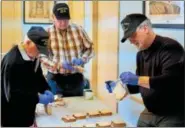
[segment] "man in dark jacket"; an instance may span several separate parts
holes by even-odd
[[[33,125],[35,116],[36,103],[40,103],[46,105],[54,100],[54,97],[50,90],[50,89],[42,73],[41,67],[38,58],[39,54],[47,54],[47,49],[46,45],[49,37],[47,32],[41,27],[31,27],[31,29],[29,30],[23,43],[15,46],[5,55],[1,63],[1,97],[2,101],[1,108],[1,126],[8,127],[27,127]]]
[[[173,127],[184,126],[184,101],[185,103],[184,94],[184,50],[182,46],[175,40],[168,37],[163,37],[155,34],[152,29],[150,20],[146,16],[142,14],[129,14],[122,20],[121,24],[124,31],[124,36],[121,42],[123,42],[127,39],[139,49],[139,51],[137,54],[137,65],[136,74],[129,72],[125,72],[121,73],[120,78],[122,82],[126,84],[131,94],[137,93],[141,93],[144,104],[146,108],[141,114],[138,122],[138,126],[145,127]]]

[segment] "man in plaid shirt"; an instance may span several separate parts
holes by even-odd
[[[53,93],[62,93],[63,96],[82,96],[83,94],[83,85],[84,79],[83,74],[76,70],[75,70],[74,66],[81,66],[83,67],[94,55],[93,44],[92,42],[82,27],[75,24],[70,24],[69,22],[70,18],[70,14],[68,5],[64,3],[56,3],[53,9],[53,24],[48,30],[48,32],[50,36],[50,42],[48,46],[49,46],[50,54],[48,57],[44,56],[41,57],[41,61],[44,66],[48,69],[47,79],[53,91]]]

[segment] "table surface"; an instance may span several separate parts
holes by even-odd
[[[44,110],[43,105],[39,104],[37,106],[36,112],[37,110],[36,118],[36,122],[38,127],[73,127],[82,126],[86,124],[95,124],[96,122],[100,122],[117,120],[121,120],[120,116],[116,113],[112,113],[114,114],[111,116],[96,117],[83,119],[84,120],[76,120],[75,122],[65,123],[62,119],[61,121],[61,117],[67,115],[71,115],[75,113],[81,113],[85,112],[85,113],[93,111],[105,109],[109,109],[109,110],[111,109],[107,106],[101,101],[95,98],[92,100],[85,100],[84,97],[71,97],[67,98],[63,98],[64,100],[67,104],[66,106],[54,107],[52,107],[52,115],[47,115]],[[126,122],[125,122],[129,128],[129,126],[132,126]]]

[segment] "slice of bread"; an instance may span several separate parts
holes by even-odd
[[[126,123],[121,120],[114,120],[113,122],[112,120],[113,127],[125,127],[126,125]]]
[[[76,113],[72,115],[77,119],[85,119],[87,115],[84,113]]]
[[[58,94],[54,95],[54,101],[63,101],[62,95],[61,94]]]
[[[100,115],[99,111],[91,111],[93,112],[89,112],[86,114],[90,117],[99,117]]]
[[[65,102],[63,100],[62,102],[60,101],[61,102],[58,101],[54,103],[56,104],[54,105],[59,106],[64,106],[65,104]]]
[[[97,125],[97,127],[111,127],[111,124],[113,123],[109,122],[98,122]]]
[[[58,102],[53,102],[51,105],[54,107],[58,107],[65,106],[66,105],[64,101],[56,101]]]
[[[52,106],[48,104],[49,105],[44,105],[45,111],[48,115],[52,115]]]
[[[71,123],[71,126],[69,127],[80,128],[84,127],[84,125],[76,122],[75,123]]]
[[[84,127],[88,127],[95,128],[96,126],[97,125],[92,123],[90,124],[85,124]]]
[[[63,98],[57,98],[56,97],[55,102],[59,101],[63,101]]]
[[[101,110],[99,111],[102,117],[103,116],[108,116],[112,115],[112,112],[109,110],[108,110],[104,109],[106,110]]]
[[[68,115],[67,115],[63,117],[62,116],[62,120],[65,122],[75,122],[76,120],[76,118],[72,116]]]

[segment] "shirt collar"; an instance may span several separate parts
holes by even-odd
[[[54,26],[57,31],[61,33],[62,32],[68,32],[71,26],[71,24],[69,24],[67,28],[65,30],[61,30],[57,28],[56,28],[55,24]]]
[[[25,61],[33,61],[27,54],[24,48],[23,49],[23,45],[19,44],[18,47],[19,50],[22,57]]]
[[[157,34],[153,42],[149,48],[145,50],[144,49],[142,53],[143,55],[145,60],[148,59],[149,59],[150,55],[155,52],[158,48],[159,46],[160,48],[161,37],[158,35]]]

